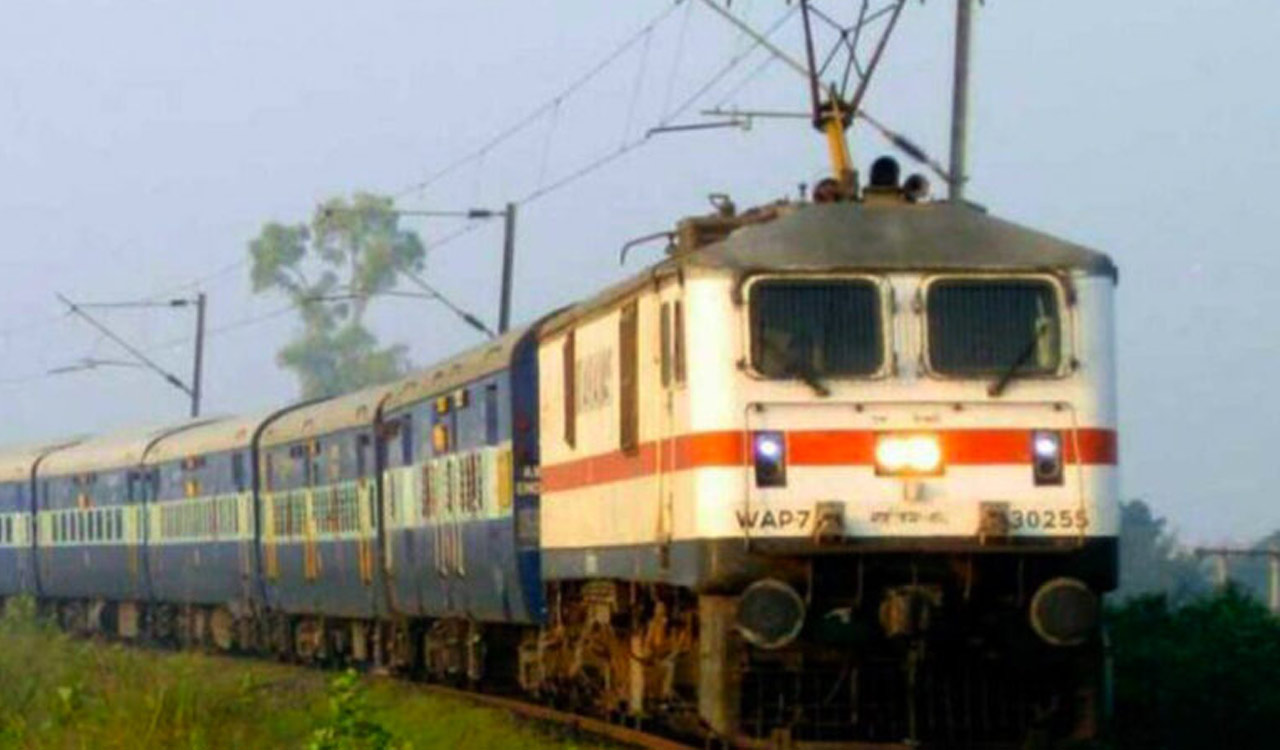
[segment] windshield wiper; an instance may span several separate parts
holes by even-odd
[[[1049,329],[1049,321],[1037,321],[1035,331],[1033,335],[1014,361],[1001,373],[999,377],[987,390],[990,397],[999,397],[1014,378],[1017,372],[1022,368],[1035,352],[1041,339]]]
[[[761,336],[760,340],[763,346],[775,355],[781,355],[783,360],[782,375],[787,376],[795,376],[808,386],[820,397],[826,397],[830,395],[830,390],[821,380],[818,374],[808,362],[801,352],[792,347],[787,347],[786,351],[778,344],[767,338]]]
[[[796,375],[799,379],[807,385],[820,397],[826,397],[830,395],[831,391],[822,381],[816,371],[799,356],[788,362],[786,370],[790,374]]]

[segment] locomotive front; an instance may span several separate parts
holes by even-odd
[[[1099,594],[1115,587],[1118,502],[1112,326],[1115,268],[1105,256],[960,206],[916,204],[889,195],[862,203],[804,206],[688,256],[689,349],[691,455],[715,454],[713,442],[739,441],[742,461],[699,467],[691,495],[703,556],[699,576],[702,633],[736,633],[745,644],[714,657],[699,692],[708,721],[760,738],[784,732],[798,739],[955,744],[1092,737],[1103,711]]]
[[[871,187],[859,201],[784,204],[681,221],[670,256],[648,271],[539,325],[540,551],[550,622],[522,653],[522,685],[539,693],[572,684],[601,708],[643,715],[693,713],[699,725],[744,746],[832,741],[847,746],[1020,747],[1037,736],[1059,741],[1095,736],[1105,705],[1099,595],[1115,586],[1118,513],[1112,323],[1116,270],[1106,256],[962,206],[914,201],[895,187]]]

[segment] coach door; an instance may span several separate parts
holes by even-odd
[[[128,472],[126,478],[126,502],[123,511],[125,518],[123,526],[122,540],[126,548],[127,562],[132,584],[135,590],[149,591],[151,586],[149,564],[149,558],[143,552],[151,537],[150,503],[156,495],[156,485],[159,480],[158,471],[139,468]]]
[[[375,536],[374,521],[376,514],[374,484],[370,477],[375,460],[372,436],[362,432],[356,438],[356,462],[357,466],[356,493],[356,512],[358,528],[357,547],[358,567],[361,583],[367,587],[373,583],[375,558],[374,554]]]

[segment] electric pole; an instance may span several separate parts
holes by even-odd
[[[195,299],[196,307],[196,327],[191,395],[191,417],[199,417],[201,404],[202,388],[203,351],[205,334],[206,294],[200,291]]]
[[[503,254],[501,272],[501,285],[499,305],[497,334],[501,335],[509,329],[514,271],[517,204],[508,202],[502,210],[475,208],[460,211],[450,210],[420,210],[412,209],[402,210],[396,209],[392,212],[398,216],[421,217],[457,217],[473,220],[485,220],[502,217],[504,221]],[[449,302],[450,307],[456,313],[462,314],[469,324],[476,326],[474,317],[463,313]],[[420,286],[424,286],[425,282],[406,272],[410,279]],[[446,299],[433,289],[425,287],[430,292],[443,301]],[[481,325],[477,327],[492,336],[487,328]]]
[[[499,321],[498,330],[499,336],[507,331],[509,327],[511,306],[514,265],[516,214],[516,203],[507,203],[504,212],[504,236]]]
[[[964,201],[965,185],[967,181],[967,144],[969,97],[969,84],[971,52],[972,16],[973,0],[957,0],[957,10],[955,40],[955,56],[953,78],[953,89],[948,200],[953,203],[960,203]]]
[[[107,365],[137,367],[150,370],[160,376],[171,385],[186,394],[190,401],[190,416],[194,418],[200,415],[205,328],[206,296],[202,291],[195,298],[177,298],[166,301],[138,301],[76,304],[61,294],[55,295],[68,309],[70,313],[79,317],[103,335],[114,342],[132,357],[132,361],[118,361],[89,358],[83,358],[76,364],[50,369],[52,375],[94,369]],[[166,370],[135,346],[87,312],[85,308],[146,308],[163,307],[178,308],[192,305],[196,307],[196,330],[192,380],[190,386],[172,373]]]

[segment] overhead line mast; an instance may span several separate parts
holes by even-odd
[[[965,184],[968,178],[967,169],[967,152],[970,60],[971,56],[972,8],[973,0],[957,0],[957,15],[955,37],[955,51],[952,111],[949,180],[949,200],[955,203],[964,202]]]

